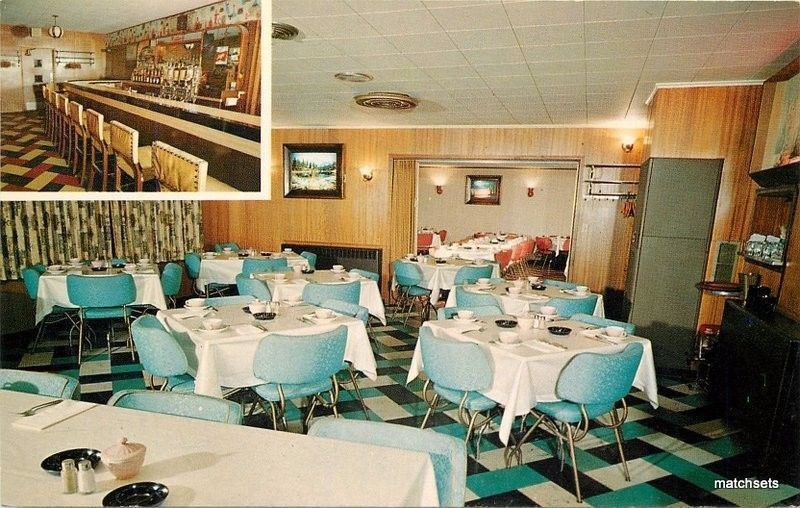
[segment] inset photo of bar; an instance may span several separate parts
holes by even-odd
[[[123,0],[52,1],[48,0],[4,0],[0,5],[3,23],[0,27],[0,143],[1,147],[0,192],[80,192],[133,193],[128,197],[145,198],[148,192],[208,193],[204,198],[263,192],[261,164],[261,0],[140,0],[134,3]]]

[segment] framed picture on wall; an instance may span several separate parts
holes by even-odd
[[[343,167],[342,162],[343,144],[285,144],[283,148],[284,152],[284,196],[291,198],[320,198],[343,199]]]
[[[488,176],[486,175],[468,175],[466,178],[466,189],[465,204],[492,205],[500,205],[500,200],[501,176],[497,175]]]

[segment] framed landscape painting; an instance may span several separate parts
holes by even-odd
[[[342,160],[343,144],[285,144],[284,148],[284,196],[292,198],[322,198],[343,199],[343,173]]]
[[[501,176],[470,175],[466,177],[466,191],[465,204],[492,205],[500,205],[500,196]]]

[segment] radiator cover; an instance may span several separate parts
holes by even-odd
[[[347,269],[356,268],[366,270],[380,274],[382,263],[382,249],[366,247],[358,247],[327,245],[323,246],[298,243],[281,243],[281,249],[290,248],[297,253],[305,251],[311,252],[317,255],[316,269],[331,269],[334,264],[341,264]]]

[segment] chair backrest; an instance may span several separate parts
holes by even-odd
[[[112,266],[116,266],[123,265],[128,263],[127,259],[122,257],[118,257],[116,258],[112,258],[111,261]]]
[[[510,249],[505,249],[494,254],[494,257],[500,266],[501,273],[505,271],[511,261],[513,251]]]
[[[445,307],[438,310],[437,313],[438,320],[445,320],[450,318],[461,310],[471,310],[476,316],[499,315],[503,314],[502,309],[496,305],[482,305],[484,306],[468,307],[459,306],[453,307]]]
[[[316,269],[317,255],[317,254],[308,251],[304,251],[300,253],[300,256],[304,257],[307,261],[311,269]]]
[[[455,289],[456,305],[460,307],[496,306],[499,306],[499,301],[494,295],[482,293],[475,293],[467,291],[463,286],[456,286]]]
[[[341,325],[331,331],[308,335],[292,335],[272,334],[261,340],[256,351],[253,368],[254,376],[268,383],[281,384],[302,384],[319,382],[328,379],[342,368],[347,337],[347,326]]]
[[[625,322],[599,317],[584,313],[578,313],[571,316],[572,320],[603,327],[612,326],[618,326],[624,328],[628,334],[635,334],[635,325],[632,323]]]
[[[395,260],[392,264],[395,281],[401,286],[409,287],[418,285],[423,279],[421,268],[417,265],[413,263],[400,260]]]
[[[227,296],[207,298],[205,300],[205,305],[210,306],[242,305],[250,303],[257,298],[251,295],[239,295],[237,296]]]
[[[80,399],[79,383],[77,379],[60,374],[12,369],[0,369],[0,389],[63,398]]]
[[[29,266],[22,269],[21,273],[29,298],[35,301],[37,297],[39,280],[41,273],[33,267]]]
[[[518,243],[510,247],[512,252],[511,257],[511,263],[515,263],[519,261],[523,258],[523,251],[524,247],[523,243]]]
[[[429,327],[421,327],[419,333],[419,337],[424,371],[433,383],[441,387],[464,391],[476,391],[488,388],[492,381],[492,365],[490,357],[483,347],[474,343],[436,337]]]
[[[454,285],[465,284],[474,284],[480,278],[489,278],[491,277],[494,266],[490,264],[487,264],[483,266],[464,266],[459,268],[454,277]]]
[[[176,263],[170,262],[165,265],[161,275],[162,292],[167,296],[176,296],[180,291],[183,273],[183,268]]]
[[[202,259],[200,255],[193,252],[189,252],[184,255],[184,260],[189,278],[194,279],[198,279]]]
[[[361,320],[366,325],[369,319],[369,310],[361,305],[335,299],[326,299],[318,306]]]
[[[467,463],[466,448],[461,440],[451,436],[431,430],[423,430],[402,425],[380,422],[325,418],[316,420],[309,430],[308,435],[359,443],[365,443],[378,446],[425,452],[429,454],[432,462],[437,485],[439,506],[463,506],[465,498]]]
[[[83,127],[84,123],[83,116],[83,106],[75,101],[71,101],[68,106],[69,110],[69,115],[70,119],[74,124],[78,126]]]
[[[376,282],[379,282],[380,277],[379,273],[369,271],[361,269],[354,268],[349,271],[352,273],[356,273],[362,276],[370,279]]]
[[[433,239],[433,234],[435,233],[429,232],[424,233],[417,233],[417,245],[418,249],[423,249],[428,248],[432,245]]]
[[[215,244],[214,248],[215,252],[223,252],[225,248],[230,248],[234,252],[238,252],[240,249],[239,245],[235,242],[224,242]]]
[[[134,129],[115,120],[110,121],[111,131],[111,149],[118,158],[123,158],[125,163],[131,166],[131,173],[135,174],[137,170],[135,168],[139,163],[138,157],[139,139],[139,134],[138,130]]]
[[[303,290],[302,297],[304,302],[314,305],[319,305],[324,301],[330,299],[334,299],[358,305],[360,300],[361,284],[358,280],[352,282],[331,284],[311,283],[306,284]]]
[[[630,390],[643,354],[643,347],[641,343],[635,342],[626,346],[624,350],[613,354],[581,353],[573,357],[562,370],[556,386],[556,395],[561,399],[580,404],[607,404],[615,402],[627,395]]]
[[[90,137],[95,143],[96,146],[102,146],[104,142],[103,138],[104,124],[104,116],[93,109],[85,109],[84,119],[86,128]]]
[[[68,108],[69,100],[65,95],[61,94],[56,94],[56,102],[57,108],[62,115],[68,115]]]
[[[154,141],[152,145],[152,165],[161,191],[188,192],[204,192],[206,188],[208,165],[207,161],[160,141]]]
[[[247,275],[241,273],[236,275],[236,284],[239,295],[249,295],[261,300],[272,301],[272,296],[268,286],[264,281],[257,279],[252,279]]]
[[[441,243],[444,244],[447,236],[447,230],[443,229],[438,232],[438,233]]]
[[[188,361],[186,355],[170,332],[165,329],[157,318],[151,315],[142,315],[131,324],[131,334],[139,356],[139,360],[145,370],[153,375],[164,378],[185,374],[188,370]]]
[[[571,248],[571,238],[566,238],[563,243],[560,250],[563,252],[569,252]]]
[[[69,299],[72,304],[82,308],[93,307],[97,308],[110,307],[118,307],[133,303],[136,298],[136,289],[133,277],[129,274],[122,274],[107,276],[88,276],[67,274],[67,290]]]
[[[547,252],[552,250],[552,240],[548,237],[541,236],[535,238],[535,246],[537,252]]]
[[[551,279],[544,279],[544,285],[556,287],[563,289],[568,289],[573,290],[577,288],[578,284],[570,282]]]
[[[551,298],[547,305],[552,306],[556,308],[559,316],[568,318],[576,314],[592,314],[595,308],[598,296],[599,295],[591,295],[584,298],[573,299],[557,298]]]
[[[245,258],[243,262],[242,272],[241,273],[248,276],[253,273],[257,273],[281,271],[288,271],[288,262],[286,258],[269,258],[265,259]]]
[[[112,406],[145,411],[164,414],[232,424],[242,424],[242,409],[239,403],[220,398],[206,396],[185,392],[142,390],[123,390],[114,394],[107,404]]]

